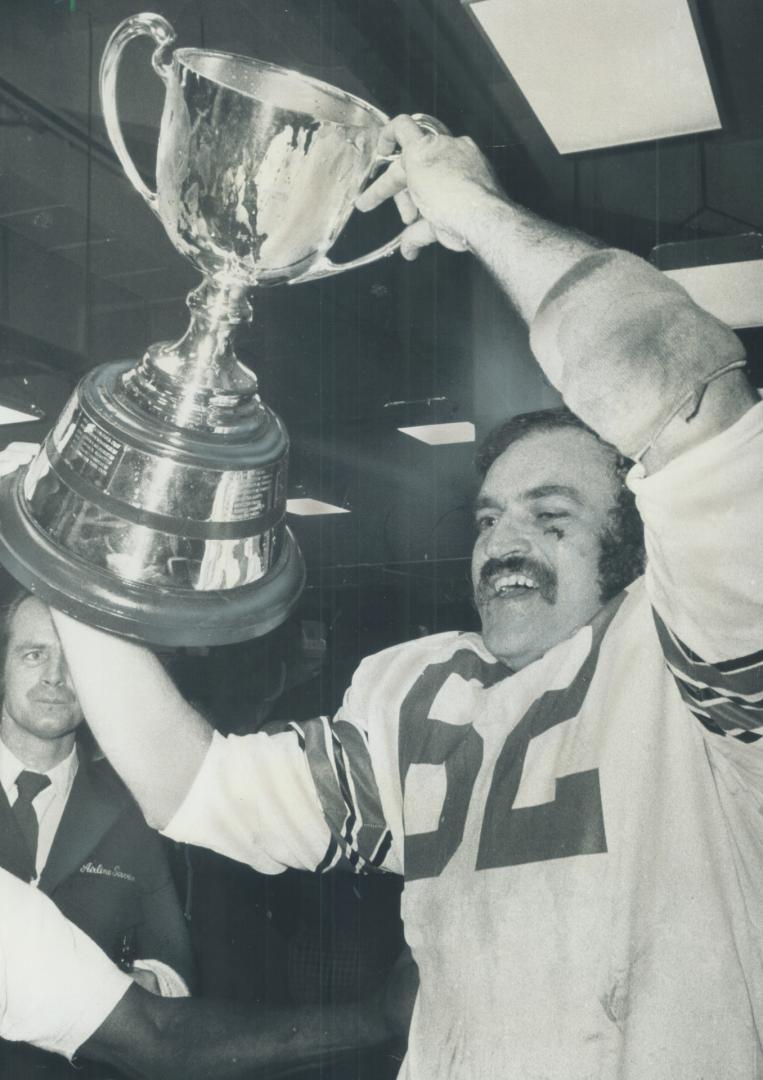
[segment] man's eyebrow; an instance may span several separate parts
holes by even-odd
[[[519,494],[519,498],[525,501],[531,501],[551,496],[564,497],[581,506],[586,502],[578,489],[570,485],[556,484],[551,483],[537,486]],[[478,494],[474,502],[474,512],[489,508],[496,508],[497,500],[489,495]]]
[[[562,496],[574,502],[579,505],[584,505],[584,501],[583,497],[578,489],[570,485],[554,484],[544,484],[528,490],[521,494],[521,498],[528,501],[542,498],[550,496]]]
[[[473,511],[476,512],[483,509],[496,506],[495,500],[489,496],[482,494],[478,494],[473,503]]]

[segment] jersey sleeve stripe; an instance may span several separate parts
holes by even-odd
[[[724,729],[714,722],[696,710],[691,710],[695,716],[705,728],[714,734],[724,737],[730,737],[747,744],[759,741],[763,736],[763,734],[743,729]]]
[[[763,649],[753,653],[724,661],[717,661],[711,666],[718,671],[731,673],[759,666],[763,661]],[[684,643],[668,628],[662,623],[676,645],[688,660],[703,666],[710,666],[697,654]],[[655,613],[655,618],[659,620],[659,616]]]
[[[304,739],[304,752],[322,806],[324,817],[332,831],[335,832],[335,822],[343,823],[346,815],[346,807],[340,791],[338,780],[333,765],[333,757],[326,752],[326,732],[330,725],[326,717],[291,726]],[[328,737],[330,742],[330,729]]]
[[[722,727],[717,721],[712,719],[708,714],[699,708],[690,706],[690,711],[709,731],[722,736],[730,736],[742,742],[749,743],[757,741],[763,737],[763,731],[749,729],[733,725],[733,721],[729,722],[728,726]]]
[[[723,701],[738,705],[743,708],[754,708],[763,703],[763,690],[750,694],[738,694],[724,693],[713,686],[702,683],[697,683],[687,677],[672,664],[668,660],[668,666],[674,676],[681,679],[686,688],[689,695],[696,701],[709,706],[716,702]]]
[[[738,729],[751,730],[763,726],[763,704],[752,705],[719,695],[710,688],[698,688],[686,682],[669,663],[668,667],[674,677],[678,690],[691,711],[711,719],[722,729]],[[709,691],[709,697],[702,697],[702,689]]]
[[[322,873],[334,867],[341,857],[341,852],[335,837],[332,835],[331,839],[324,857],[315,869],[315,873]]]
[[[334,757],[334,764],[340,790],[346,811],[344,820],[341,830],[341,837],[344,841],[346,846],[354,853],[354,832],[358,817],[353,793],[350,788],[347,765],[343,754],[342,747],[333,729],[331,735],[331,747]]]
[[[292,722],[287,726],[295,732],[300,749],[304,752],[306,748],[305,739],[304,735],[298,724]]]
[[[333,841],[318,868],[322,871],[338,865],[345,865],[358,872],[381,867],[391,844],[384,841],[388,830],[373,772],[367,741],[359,729],[345,721],[330,722],[327,717],[292,726],[305,753],[310,770]]]
[[[727,735],[747,743],[757,741],[757,729],[763,728],[763,653],[719,663],[708,663],[691,651],[669,630],[657,613],[653,612],[656,628],[669,670],[683,699],[694,716],[701,721],[704,727],[715,734]]]
[[[336,746],[341,748],[341,759],[346,775],[346,781],[356,812],[356,820],[352,840],[362,862],[370,867],[381,867],[392,840],[385,845],[384,836],[389,833],[373,771],[369,749],[365,735],[361,730],[346,721],[338,720],[333,726],[333,736]],[[379,852],[384,847],[380,858]]]
[[[698,685],[706,685],[726,694],[739,695],[761,695],[763,691],[763,653],[751,655],[735,660],[708,662],[699,657],[691,650],[673,633],[653,609],[653,615],[664,654],[673,669],[678,670],[684,678]]]
[[[759,668],[763,663],[763,650],[734,660],[722,661],[718,662],[714,665],[716,669],[722,672],[738,672],[743,670]]]
[[[369,864],[377,868],[382,866],[392,844],[392,833],[388,828],[382,836],[376,850],[371,856],[369,860]]]

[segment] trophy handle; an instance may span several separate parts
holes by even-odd
[[[326,255],[307,272],[289,280],[289,284],[299,284],[335,275],[348,270],[357,268],[391,255],[399,249],[404,229],[398,235],[383,245],[364,255],[343,263],[335,263]],[[433,134],[450,134],[449,129],[439,120],[427,114],[416,113],[411,116],[423,130]],[[377,167],[384,163],[392,163],[400,157],[400,150],[388,155],[379,155],[376,163]]]
[[[158,215],[158,197],[144,182],[127,150],[123,137],[119,120],[116,97],[118,69],[122,52],[127,43],[138,36],[147,35],[155,41],[157,46],[152,56],[152,66],[164,82],[167,78],[169,65],[164,58],[167,49],[174,43],[176,35],[170,23],[159,14],[143,13],[125,19],[112,33],[105,48],[101,62],[99,81],[100,95],[105,125],[114,150],[128,178],[153,211]]]

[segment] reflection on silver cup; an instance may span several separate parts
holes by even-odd
[[[354,201],[377,162],[376,145],[386,117],[371,106],[337,90],[254,60],[186,49],[176,51],[164,76],[167,88],[157,162],[157,195],[152,204],[176,247],[207,275],[251,286],[318,277],[341,269],[325,257],[352,212]],[[387,252],[385,248],[349,265],[359,265]]]
[[[254,286],[310,281],[365,264],[396,251],[400,237],[349,263],[334,264],[328,255],[366,181],[383,161],[376,149],[387,116],[365,102],[325,83],[246,57],[189,48],[173,50],[174,30],[160,15],[142,14],[126,19],[109,38],[101,65],[101,97],[107,130],[127,176],[163,224],[172,242],[205,275],[202,284],[189,295],[190,325],[179,342],[152,344],[138,364],[109,363],[93,369],[83,380],[25,476],[0,483],[0,562],[50,603],[105,628],[159,644],[220,644],[265,633],[283,620],[297,601],[304,579],[303,559],[285,521],[288,438],[281,422],[260,398],[255,375],[237,359],[231,339],[237,323],[252,318],[246,292]],[[143,34],[155,40],[152,66],[167,87],[157,152],[157,192],[147,188],[124,145],[116,104],[116,80],[122,51],[128,42]],[[437,121],[422,116],[420,123],[437,131]]]
[[[107,129],[126,174],[163,224],[175,246],[207,276],[234,287],[312,280],[364,265],[398,250],[399,236],[374,251],[344,264],[335,264],[326,256],[351,214],[355,200],[373,171],[390,158],[377,155],[378,136],[389,118],[370,104],[333,86],[265,62],[231,54],[190,48],[170,50],[175,32],[161,16],[141,14],[128,19],[117,28],[105,50],[101,68],[102,101]],[[157,44],[152,65],[167,87],[157,154],[157,191],[152,193],[141,178],[124,145],[116,108],[116,80],[121,52],[128,40],[148,33]],[[443,130],[437,120],[419,115],[419,123],[432,130]]]

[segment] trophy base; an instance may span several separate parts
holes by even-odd
[[[52,542],[38,527],[27,511],[23,491],[24,471],[0,480],[0,562],[19,582],[46,603],[76,618],[111,632],[159,646],[198,646],[231,644],[269,633],[284,621],[295,606],[304,585],[305,569],[299,549],[289,529],[285,529],[279,556],[265,575],[255,582],[223,590],[186,590],[121,579],[80,559]]]

